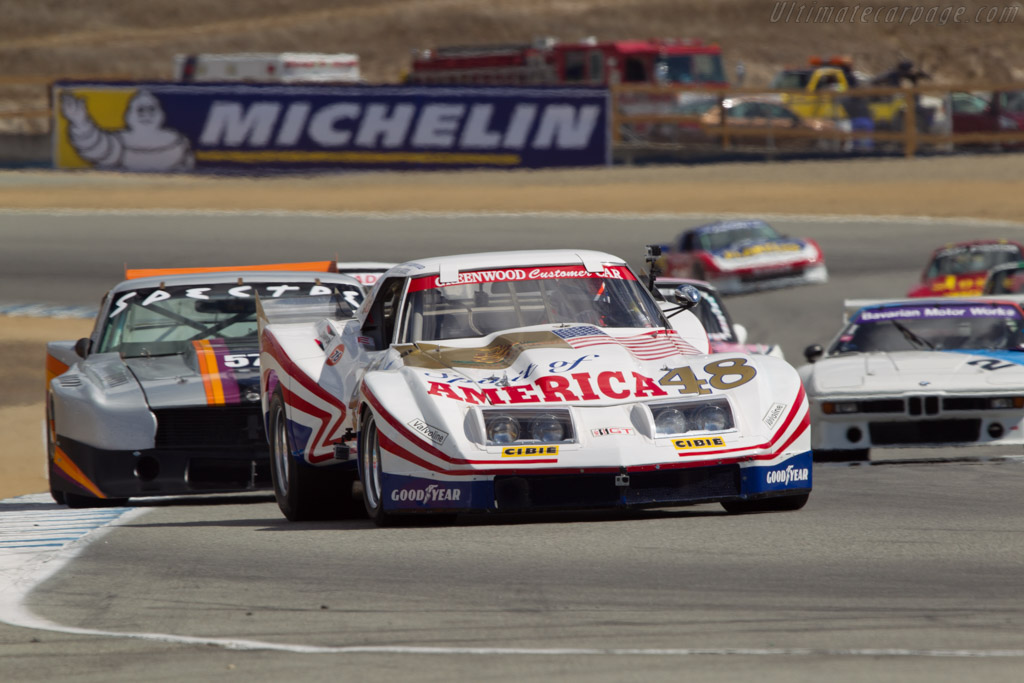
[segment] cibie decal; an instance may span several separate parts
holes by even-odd
[[[766,474],[766,484],[780,484],[787,485],[791,483],[808,481],[810,477],[810,470],[807,468],[799,468],[789,465],[783,470],[769,470]]]
[[[526,457],[532,457],[558,455],[559,450],[559,446],[525,446],[521,447],[504,447],[501,454],[503,458]]]
[[[437,445],[442,445],[449,435],[446,431],[428,424],[419,418],[415,418],[407,424],[416,431],[425,436]]]
[[[329,366],[333,366],[343,358],[344,354],[344,344],[339,344],[333,348],[331,352],[327,355],[326,364]]]
[[[630,435],[634,433],[633,428],[619,427],[612,427],[608,428],[600,428],[592,429],[592,435],[595,436],[624,435]]]
[[[677,439],[673,440],[673,444],[676,449],[683,450],[693,450],[723,447],[726,445],[724,437],[703,437],[705,438],[681,439]]]
[[[783,414],[787,405],[780,403],[773,403],[765,415],[762,420],[765,425],[770,428],[775,425]]]

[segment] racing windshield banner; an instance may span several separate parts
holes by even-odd
[[[598,278],[625,280],[636,280],[629,268],[622,266],[606,266],[602,271],[588,271],[585,267],[565,266],[516,268],[459,272],[456,276],[446,281],[442,281],[440,276],[427,276],[414,279],[410,282],[409,292],[416,292],[441,287],[501,282],[509,282],[552,279],[575,279]]]
[[[237,172],[327,169],[427,169],[467,167],[530,168],[610,164],[609,102],[606,88],[427,87],[419,86],[320,86],[232,84],[103,83],[63,81],[53,84],[53,157],[56,168],[93,168],[105,170],[169,172],[194,171]]]

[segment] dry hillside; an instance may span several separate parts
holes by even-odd
[[[242,51],[284,51],[353,52],[360,54],[366,79],[376,82],[395,81],[407,65],[411,49],[458,43],[522,42],[545,34],[571,40],[590,35],[611,39],[659,36],[694,37],[721,43],[730,71],[742,60],[751,84],[764,84],[781,65],[803,63],[810,54],[847,54],[868,72],[886,69],[900,58],[911,58],[941,81],[990,80],[1024,80],[1024,8],[1019,0],[967,0],[958,5],[906,4],[902,18],[882,14],[862,22],[864,9],[894,4],[869,2],[762,0],[508,0],[500,3],[495,0],[249,0],[227,3],[187,0],[163,3],[141,0],[0,0],[0,111],[46,108],[44,80],[62,77],[124,77],[144,79],[169,78],[174,53]],[[797,21],[801,9],[845,11],[844,21],[818,22]],[[927,10],[951,8],[944,26],[938,10],[929,24]],[[983,21],[992,7],[1004,23]],[[0,129],[12,130],[12,118],[0,116]],[[959,24],[953,21],[952,11],[964,7]],[[919,20],[912,24],[914,7],[922,10]]]

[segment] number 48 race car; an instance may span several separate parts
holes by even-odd
[[[294,301],[260,301],[261,399],[266,416],[276,499],[285,517],[295,520],[348,514],[353,478],[359,476],[366,513],[381,526],[409,515],[621,507],[657,507],[719,502],[730,512],[795,510],[806,504],[813,480],[807,402],[796,370],[778,358],[734,352],[708,355],[706,334],[690,310],[700,296],[693,290],[679,292],[677,310],[664,312],[624,260],[594,251],[548,250],[488,253],[435,258],[401,264],[384,273],[353,318],[324,317]]]

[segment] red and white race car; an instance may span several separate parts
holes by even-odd
[[[823,252],[814,240],[782,236],[769,224],[761,220],[729,220],[695,227],[684,231],[672,245],[664,246],[659,266],[666,277],[691,278],[711,282],[722,294],[733,294],[771,288],[827,282],[828,275]]]
[[[907,293],[907,297],[965,296],[976,296],[982,294],[989,270],[999,265],[1024,260],[1024,245],[1007,240],[973,240],[948,244],[935,250],[921,276],[920,282]]]
[[[707,335],[691,311],[700,294],[685,288],[676,299],[679,310],[666,313],[630,267],[620,258],[596,251],[544,250],[488,253],[422,259],[396,266],[382,276],[357,312],[346,311],[341,301],[322,312],[286,301],[260,301],[261,398],[266,417],[276,501],[290,520],[346,514],[356,475],[366,513],[381,526],[411,514],[657,506],[718,502],[731,512],[799,509],[811,492],[811,456],[807,405],[796,369],[778,358],[737,352],[707,354]]]

